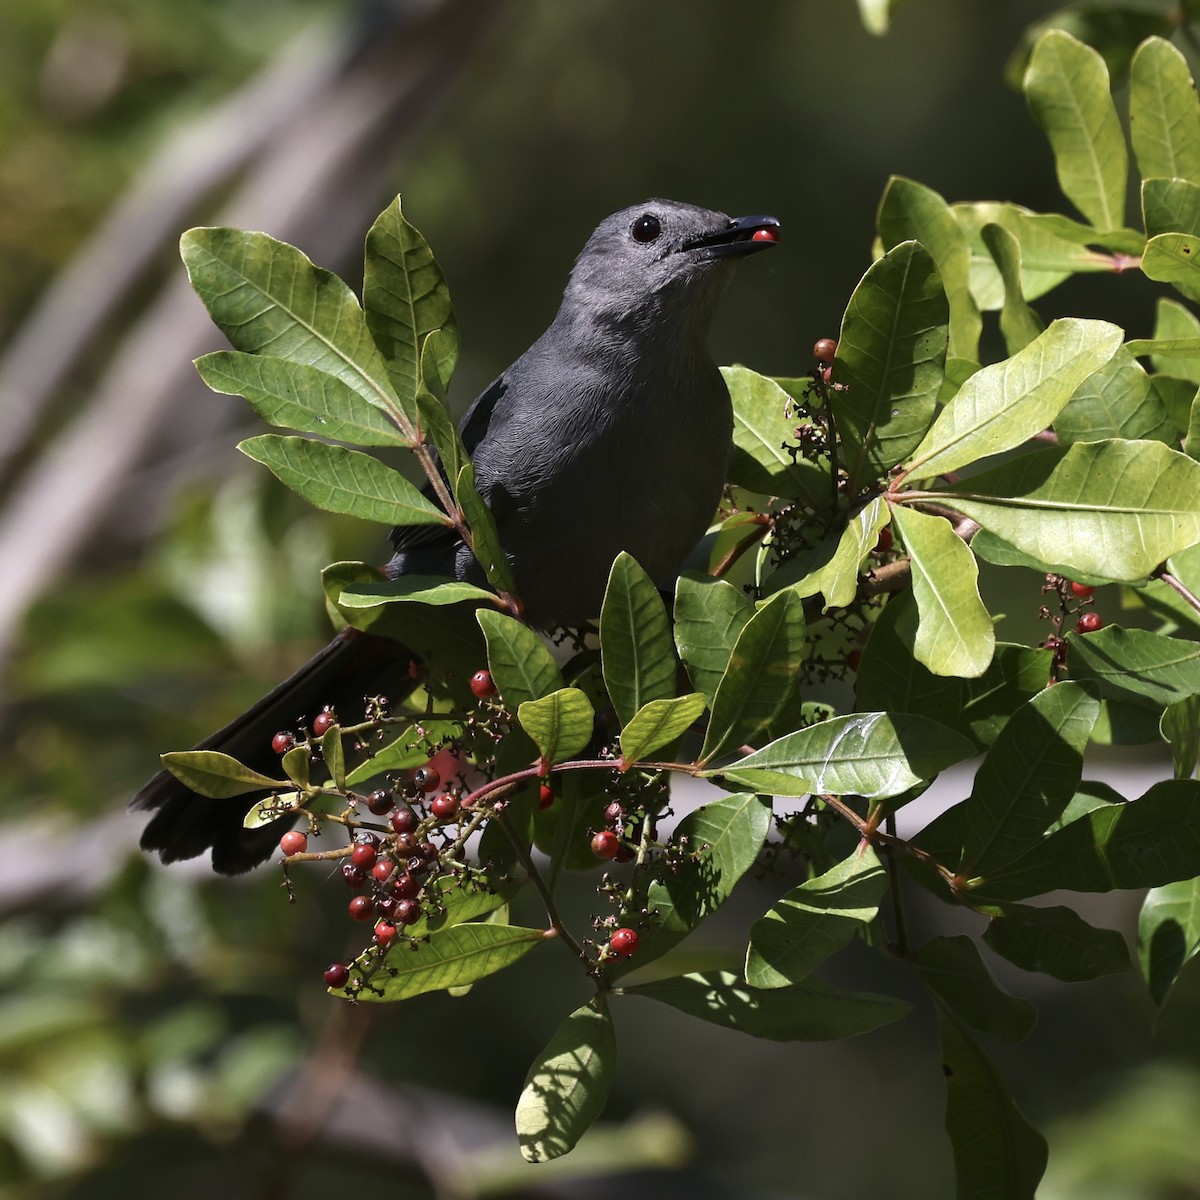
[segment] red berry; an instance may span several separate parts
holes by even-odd
[[[411,807],[404,806],[397,809],[390,819],[390,823],[393,830],[399,837],[410,835],[419,822]]]
[[[836,355],[837,343],[833,338],[820,338],[813,347],[814,358],[819,362],[826,365],[832,364]]]
[[[755,230],[751,236],[751,242],[762,242],[777,243],[780,239],[780,234],[778,228],[774,227],[766,227]]]
[[[827,385],[831,383],[832,375],[832,366],[826,366],[821,368],[820,373],[822,382]]]
[[[420,843],[412,833],[403,833],[398,835],[395,840],[395,848],[398,855],[406,859],[420,853]]]
[[[435,797],[430,806],[431,813],[438,821],[445,822],[452,820],[457,815],[460,805],[458,798],[451,794],[447,793]]]
[[[379,789],[370,793],[367,799],[367,806],[374,815],[384,815],[391,810],[393,803],[392,794],[388,791]]]
[[[312,724],[312,729],[315,736],[322,737],[335,723],[335,717],[333,713],[330,709],[325,709],[314,718]]]
[[[550,808],[553,805],[555,797],[552,788],[546,784],[541,784],[539,790],[539,808],[543,810]]]
[[[341,873],[344,880],[351,888],[358,889],[364,886],[367,878],[366,873],[362,868],[351,862],[343,865],[341,869]]]
[[[354,845],[351,854],[351,863],[365,871],[371,870],[375,865],[378,855],[374,845],[366,841],[360,841]]]
[[[441,781],[439,772],[433,766],[428,765],[415,771],[413,775],[413,783],[417,790],[423,793],[428,793],[436,790]]]
[[[635,930],[628,928],[618,928],[610,937],[609,945],[614,952],[623,957],[631,957],[636,951],[639,944],[639,936]]]
[[[390,922],[394,920],[396,908],[398,901],[393,897],[387,896],[383,896],[376,899],[374,903],[375,911],[382,918]]]
[[[285,754],[295,746],[296,740],[294,733],[287,731],[280,731],[273,736],[272,741],[272,748],[275,753],[281,755]]]
[[[850,650],[846,656],[846,664],[852,670],[857,672],[861,661],[862,651],[857,647]]]
[[[894,539],[891,529],[886,526],[879,531],[878,539],[873,552],[880,555],[886,554],[892,547]]]
[[[607,805],[604,811],[603,816],[606,823],[615,826],[621,825],[625,818],[625,813],[621,803],[614,801]]]
[[[614,859],[620,848],[620,841],[615,833],[605,830],[595,834],[591,841],[592,852],[599,858],[609,860]]]
[[[1069,586],[1071,592],[1076,598],[1083,599],[1089,599],[1094,595],[1096,588],[1092,586],[1071,582]]]
[[[615,858],[616,863],[624,864],[633,861],[636,857],[636,852],[634,848],[626,843],[622,843],[618,848]]]
[[[395,866],[394,862],[388,858],[381,858],[376,862],[371,871],[372,877],[379,882],[385,882],[391,875]]]
[[[427,841],[420,844],[420,850],[426,862],[431,863],[435,862],[440,856],[440,850],[438,846],[431,842]]]
[[[400,924],[407,925],[413,924],[421,918],[421,905],[414,899],[402,899],[397,901],[395,912],[395,918]]]
[[[421,889],[421,882],[406,871],[398,876],[392,883],[391,889],[399,899],[415,899],[419,896]]]
[[[490,672],[486,670],[480,670],[471,677],[470,684],[470,690],[478,699],[486,699],[496,694],[497,689]]]
[[[395,926],[385,921],[381,920],[376,923],[374,930],[375,939],[380,946],[385,947],[393,941],[397,932]]]
[[[307,835],[302,832],[293,830],[286,833],[280,839],[280,848],[285,856],[289,857],[307,851]]]
[[[324,973],[324,981],[328,987],[336,989],[344,988],[349,979],[350,973],[348,965],[341,963],[336,963],[329,966]]]
[[[414,854],[407,860],[406,869],[408,874],[418,879],[422,879],[429,873],[429,865],[423,854]]]
[[[373,902],[371,898],[365,895],[357,895],[350,900],[348,907],[349,914],[355,921],[366,921],[373,915]]]
[[[1076,631],[1081,634],[1096,632],[1103,628],[1104,622],[1100,614],[1093,611],[1081,613],[1076,624]]]

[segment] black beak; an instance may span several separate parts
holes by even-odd
[[[771,247],[780,241],[780,222],[772,216],[746,216],[732,219],[725,228],[702,236],[687,245],[686,249],[703,249],[707,257],[713,259],[734,256],[744,256]]]

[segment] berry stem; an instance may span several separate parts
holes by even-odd
[[[1176,591],[1185,601],[1197,611],[1200,612],[1200,599],[1176,577],[1165,569],[1165,566],[1160,566],[1150,577],[1156,577]]]

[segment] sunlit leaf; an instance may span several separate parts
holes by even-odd
[[[226,798],[265,788],[280,788],[284,786],[281,782],[247,768],[230,756],[220,752],[208,750],[163,753],[161,760],[168,771],[193,791],[210,798]]]
[[[629,765],[676,740],[693,724],[706,708],[705,698],[697,692],[681,696],[647,702],[635,715],[622,730],[620,736],[623,763]]]
[[[1114,438],[1159,440],[1172,445],[1178,436],[1151,378],[1125,347],[1121,347],[1109,361],[1080,385],[1054,420],[1053,428],[1061,444]]]
[[[488,667],[505,706],[511,711],[516,711],[522,703],[543,697],[563,686],[562,674],[543,638],[522,622],[498,612],[482,609],[475,614],[486,639]]]
[[[575,688],[563,688],[541,698],[521,703],[518,709],[518,718],[522,727],[534,741],[547,764],[554,764],[570,758],[584,748],[592,738],[595,714],[592,705],[583,692]]]
[[[739,588],[710,576],[684,572],[677,582],[674,612],[674,634],[679,653],[685,664],[692,683],[705,697],[710,706],[742,628],[755,612],[754,602]]]
[[[1114,625],[1086,635],[1072,635],[1070,654],[1072,679],[1095,679],[1103,698],[1127,701],[1160,708],[1200,693],[1200,643],[1187,639],[1169,637],[1146,630],[1124,628]]]
[[[1152,888],[1143,902],[1138,925],[1139,963],[1150,994],[1157,1004],[1162,1004],[1185,963],[1192,959],[1200,947],[1200,879],[1189,879]]]
[[[1163,233],[1149,239],[1141,261],[1142,272],[1150,279],[1171,284],[1180,293],[1193,301],[1200,301],[1200,263],[1196,260],[1200,252],[1200,236],[1181,233]]]
[[[1141,44],[1133,58],[1130,83],[1130,135],[1140,174],[1147,180],[1157,177],[1176,178],[1200,185],[1200,104],[1186,59],[1171,43],[1160,37],[1151,37]]]
[[[981,237],[996,264],[1004,286],[1004,302],[1001,310],[1000,323],[1008,354],[1013,355],[1035,340],[1044,331],[1044,324],[1024,298],[1021,281],[1022,255],[1021,245],[1016,236],[999,224],[988,224],[982,228]]]
[[[676,663],[665,605],[653,581],[629,554],[622,552],[614,561],[609,577],[600,617],[600,630],[605,686],[623,726],[649,701],[671,698],[675,692]]]

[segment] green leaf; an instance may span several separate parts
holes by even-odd
[[[1200,879],[1188,879],[1150,889],[1143,903],[1138,922],[1139,963],[1150,993],[1156,1004],[1163,1005],[1174,982],[1185,964],[1194,957],[1200,946]]]
[[[983,760],[964,809],[965,829],[958,873],[965,876],[985,876],[1015,860],[1039,844],[1046,830],[1059,818],[1079,786],[1085,749],[1099,712],[1099,703],[1091,690],[1072,682],[1062,682],[1040,693],[1014,713]]]
[[[197,359],[195,365],[202,379],[215,393],[243,395],[262,419],[273,425],[362,446],[406,446],[411,444],[379,408],[366,402],[361,395],[338,377],[305,364],[270,356],[223,350]]]
[[[1159,440],[1169,444],[1174,443],[1178,436],[1150,377],[1126,347],[1121,347],[1107,363],[1083,382],[1054,420],[1053,428],[1061,444],[1110,438]]]
[[[432,991],[464,986],[495,973],[514,963],[547,938],[545,930],[491,924],[472,923],[456,925],[432,934],[427,939],[393,949],[387,958],[386,970],[375,972],[371,978],[371,988],[364,988],[356,997],[361,1002],[394,1002]],[[365,955],[355,962],[360,971],[368,965]]]
[[[393,771],[401,771],[423,766],[435,750],[450,740],[462,736],[463,726],[461,721],[453,719],[428,718],[405,728],[400,734],[377,750],[372,757],[347,774],[346,785],[353,787]]]
[[[803,603],[793,592],[784,591],[768,599],[742,628],[713,700],[711,716],[700,759],[703,763],[743,745],[773,722],[789,703],[798,686],[799,673],[806,652]]]
[[[1021,279],[1021,245],[1016,236],[999,224],[987,224],[981,230],[981,238],[995,262],[1004,286],[1004,301],[1000,318],[1000,324],[1008,353],[1013,355],[1035,340],[1044,330],[1044,324],[1023,297]]]
[[[910,714],[865,713],[834,718],[784,736],[726,768],[705,774],[719,774],[733,781],[769,788],[787,787],[776,794],[797,795],[818,794],[851,795],[880,798],[898,795],[920,782],[934,778],[941,770],[974,754],[972,743],[927,718]]]
[[[710,576],[685,571],[677,581],[674,611],[674,634],[680,656],[684,662],[693,685],[704,695],[710,708],[741,630],[755,612],[754,602],[739,588]]]
[[[414,439],[416,410],[403,406],[391,386],[386,365],[373,340],[357,298],[339,277],[317,267],[297,249],[264,234],[225,228],[196,228],[183,233],[179,247],[193,288],[235,349],[257,355],[265,353],[333,375],[369,402],[385,411],[406,439]]]
[[[804,984],[768,990],[753,989],[731,972],[714,971],[673,977],[621,990],[623,995],[651,998],[696,1018],[755,1037],[777,1041],[810,1041],[838,1039],[866,1033],[904,1017],[911,1007],[896,998],[835,989],[815,979]]]
[[[282,482],[318,508],[384,524],[397,525],[451,524],[448,517],[416,489],[409,481],[368,454],[306,438],[266,434],[240,442],[237,448],[248,457],[267,466]]]
[[[1178,779],[1189,779],[1194,776],[1200,761],[1200,695],[1193,695],[1166,705],[1160,721],[1160,734],[1171,745],[1174,777]]]
[[[614,1027],[603,996],[597,996],[569,1016],[530,1068],[516,1111],[516,1130],[523,1158],[530,1162],[547,1162],[569,1152],[604,1108],[616,1062],[617,1049]]]
[[[755,864],[772,824],[771,803],[751,793],[725,796],[690,813],[681,821],[672,840],[693,857],[686,858],[661,881],[652,883],[647,892],[646,911],[651,914],[652,928],[642,939],[637,958],[639,965],[656,959],[688,935],[700,922],[723,904],[738,881]]]
[[[978,566],[970,549],[956,534],[947,519],[898,506],[892,511],[910,560],[913,590],[920,618],[914,649],[915,659],[935,674],[974,678],[983,674],[992,660],[995,647],[994,625],[978,593]]]
[[[806,596],[819,591],[824,594],[824,609],[849,606],[858,593],[859,568],[878,543],[880,532],[890,519],[890,512],[884,498],[877,496],[850,518],[838,541],[836,549],[829,561],[812,573],[807,580],[795,586],[798,595]],[[769,589],[774,575],[766,581]]]
[[[956,1196],[962,1200],[1033,1200],[1048,1157],[1046,1141],[1026,1120],[1014,1104],[997,1069],[949,1011],[939,1005],[943,1066],[947,1084],[947,1103],[945,1125],[953,1150],[957,1180]]]
[[[860,15],[864,28],[869,32],[878,36],[885,34],[888,30],[891,12],[898,6],[901,0],[858,0],[858,4]]]
[[[311,755],[306,746],[300,745],[294,747],[284,754],[280,764],[284,774],[288,779],[303,789],[308,787],[310,780]]]
[[[365,242],[363,304],[367,325],[386,362],[389,378],[406,411],[411,411],[422,379],[421,350],[427,335],[440,330],[449,343],[443,343],[442,353],[452,360],[457,354],[457,333],[448,288],[430,248],[418,231],[403,217],[399,195],[373,223]]]
[[[1174,178],[1154,178],[1145,180],[1142,185],[1142,203],[1143,221],[1148,238],[1165,233],[1182,233],[1194,236],[1200,235],[1200,185],[1186,180]]]
[[[291,813],[300,806],[303,798],[301,793],[296,791],[275,793],[255,803],[248,811],[243,819],[242,827],[249,830],[258,829],[270,824]]]
[[[856,848],[849,857],[822,874],[794,888],[751,926],[746,963],[746,980],[749,986],[766,989],[785,987],[801,982],[823,961],[847,944],[875,918],[887,884],[886,874],[873,850]]]
[[[1114,930],[1097,928],[1084,921],[1074,910],[1060,906],[1043,908],[1013,904],[989,911],[991,920],[982,938],[991,949],[1023,970],[1044,973],[1063,982],[1080,982],[1131,969],[1131,963],[1128,948],[1122,935]]]
[[[1150,279],[1171,284],[1177,291],[1192,301],[1200,301],[1200,264],[1196,261],[1200,252],[1200,236],[1180,233],[1163,233],[1149,239],[1141,261],[1142,272]]]
[[[465,582],[434,576],[406,575],[392,580],[373,580],[368,582],[347,584],[338,594],[338,605],[350,609],[373,609],[395,604],[416,604],[438,606],[469,602],[494,604],[498,601],[494,593]]]
[[[1084,381],[1113,357],[1122,342],[1123,331],[1107,322],[1069,318],[1057,320],[1024,349],[1006,361],[987,367],[972,375],[945,408],[904,467],[907,472],[923,478],[952,472],[981,458],[1012,449],[1049,425]]]
[[[593,707],[583,692],[575,688],[562,688],[542,698],[520,703],[517,714],[521,725],[534,741],[545,763],[551,765],[567,760],[582,750],[592,738],[595,715]]]
[[[523,623],[503,613],[482,609],[475,614],[486,639],[488,667],[506,708],[515,712],[526,701],[537,700],[564,686],[562,674],[543,638]]]
[[[941,195],[929,188],[910,179],[894,175],[886,185],[877,217],[879,233],[885,251],[890,251],[911,240],[917,242],[932,258],[939,281],[949,306],[948,338],[946,352],[949,358],[974,362],[978,360],[978,345],[982,321],[970,292],[970,246],[966,234]],[[928,285],[932,306],[939,304],[930,281]],[[911,364],[922,360],[920,354],[908,358]],[[930,322],[931,328],[946,321],[942,318]],[[931,339],[930,348],[934,356],[939,352]],[[940,313],[940,308],[932,307],[931,313]]]
[[[1140,174],[1147,180],[1157,177],[1176,178],[1200,184],[1200,104],[1187,62],[1178,49],[1162,38],[1153,36],[1142,43],[1133,59],[1130,84],[1130,127],[1131,139]]]
[[[207,750],[163,753],[161,760],[168,771],[177,779],[193,791],[210,798],[222,799],[266,788],[279,788],[286,786],[279,780],[272,779],[248,768],[230,756],[220,752]]]
[[[944,1007],[973,1028],[991,1033],[1008,1043],[1023,1040],[1033,1029],[1037,1020],[1037,1009],[1029,1001],[1010,995],[993,979],[972,938],[961,936],[935,937],[918,950],[911,961],[922,982],[939,1001],[939,1008]]]
[[[636,713],[620,734],[622,761],[626,768],[639,760],[647,758],[652,752],[672,743],[692,726],[706,708],[705,697],[697,692],[681,696],[648,702]]]
[[[1095,679],[1102,697],[1160,708],[1200,693],[1200,644],[1190,640],[1170,637],[1144,630],[1109,626],[1095,633],[1070,636],[1070,659],[1072,679]]]
[[[728,470],[728,481],[762,495],[802,499],[813,505],[829,495],[828,466],[796,458],[784,449],[784,443],[792,440],[794,424],[788,417],[791,396],[776,382],[739,365],[720,368],[731,397],[734,418],[733,449]]]
[[[1038,39],[1023,84],[1029,108],[1051,141],[1060,188],[1091,224],[1104,231],[1122,227],[1129,160],[1124,135],[1110,95],[1108,72],[1100,55],[1062,31],[1051,30]]]
[[[1148,354],[1152,356],[1152,364],[1157,372],[1184,378],[1200,386],[1200,319],[1184,305],[1172,299],[1160,298],[1156,305],[1154,336],[1145,350],[1135,348],[1135,342],[1128,344],[1131,352],[1141,355]]]
[[[1109,440],[1038,450],[966,480],[941,495],[951,506],[1040,562],[1059,566],[1071,577],[1087,576],[1133,582],[1146,578],[1163,560],[1200,540],[1200,464],[1158,442]]]
[[[651,701],[671,698],[675,692],[676,663],[665,606],[653,581],[629,554],[622,550],[612,565],[600,616],[601,653],[605,686],[622,725],[627,724],[642,707]]]
[[[511,596],[516,596],[515,583],[510,564],[500,543],[497,528],[491,513],[476,488],[474,466],[468,461],[461,467],[454,485],[454,496],[471,533],[473,554],[484,572],[490,585],[498,591]]]
[[[457,876],[443,875],[425,884],[424,915],[404,931],[411,937],[420,937],[484,917],[489,917],[489,924],[506,925],[506,919],[494,921],[496,916],[506,918],[507,903],[523,886],[521,881],[497,874],[483,882],[465,883]]]

